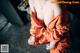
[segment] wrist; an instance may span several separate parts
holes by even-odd
[[[34,36],[30,36],[30,38],[28,40],[28,44],[30,45],[34,45],[35,41],[35,37]]]
[[[52,41],[51,43],[50,41],[50,49],[55,47],[55,46],[57,42],[56,41]]]
[[[35,36],[31,36],[32,41],[35,41]]]

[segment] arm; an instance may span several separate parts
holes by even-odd
[[[34,45],[34,42],[35,42],[35,36],[30,36],[30,38],[28,39],[28,43],[29,45]],[[29,6],[30,6],[30,15],[32,15],[32,12],[34,13],[35,11],[33,5],[32,5],[32,1],[31,0],[29,0]],[[32,22],[32,18],[31,18],[31,25],[33,22]],[[33,34],[30,32],[31,34]],[[33,17],[31,16],[31,17]]]
[[[36,44],[38,45],[38,42],[37,39],[42,36],[42,32],[44,31],[44,27],[42,22],[40,22],[39,21],[37,22],[37,20],[35,19],[36,18],[36,12],[32,3],[31,3],[33,1],[29,0],[29,4],[30,4],[30,15],[31,15],[31,28],[30,28],[30,34],[32,35],[30,37],[29,39],[28,42],[30,45],[36,45]],[[39,23],[38,23],[39,22]]]

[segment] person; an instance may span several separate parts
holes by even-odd
[[[29,39],[28,38],[28,43],[31,45],[40,45],[46,43],[46,49],[50,49],[50,53],[68,53],[68,49],[70,46],[71,41],[70,40],[70,24],[71,20],[69,14],[71,13],[64,8],[61,8],[61,6],[59,4],[55,3],[52,2],[56,2],[59,0],[29,0],[30,10],[31,20],[31,24],[30,33],[31,35]]]

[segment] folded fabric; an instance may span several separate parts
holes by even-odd
[[[70,32],[69,34],[70,28],[70,17],[66,16],[70,13],[66,11],[63,13],[61,13],[63,14],[51,19],[49,25],[47,26],[45,26],[44,21],[38,19],[36,15],[36,13],[35,13],[31,11],[30,10],[31,18],[31,26],[30,31],[31,35],[36,37],[36,40],[34,45],[40,45],[41,44],[50,42],[56,40],[58,41],[55,47],[55,50],[53,47],[50,51],[50,53],[60,53],[60,52],[64,53],[66,51],[66,47],[67,49],[70,45]]]

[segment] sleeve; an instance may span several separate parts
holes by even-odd
[[[31,24],[30,33],[31,35],[36,37],[37,38],[41,37],[43,32],[44,32],[45,28],[44,29],[44,24],[43,23],[36,20],[35,17],[37,16],[34,15],[35,13],[31,11],[30,10],[31,20]]]
[[[30,32],[31,35],[36,37],[37,38],[41,36],[42,32],[44,29],[42,23],[43,22],[40,22],[37,20],[36,19],[37,16],[36,11],[34,7],[34,3],[33,5],[34,1],[30,0],[29,0],[30,10],[31,23]]]
[[[60,15],[51,20],[51,22],[49,23],[48,27],[47,27],[46,32],[44,33],[44,36],[47,32],[49,37],[50,36],[50,39],[48,39],[49,41],[58,40],[58,41],[62,39],[62,37],[64,37],[64,35],[63,34],[70,31],[70,17],[64,16],[64,15]],[[66,14],[65,14],[66,15]]]
[[[34,44],[35,45],[39,45],[45,42],[45,38],[43,36],[43,32],[45,31],[45,27],[43,23],[44,22],[39,21],[35,19],[36,17],[36,13],[30,10],[31,19],[31,23],[30,32],[31,36],[34,36],[36,40]],[[40,43],[40,41],[41,41],[41,42]]]

